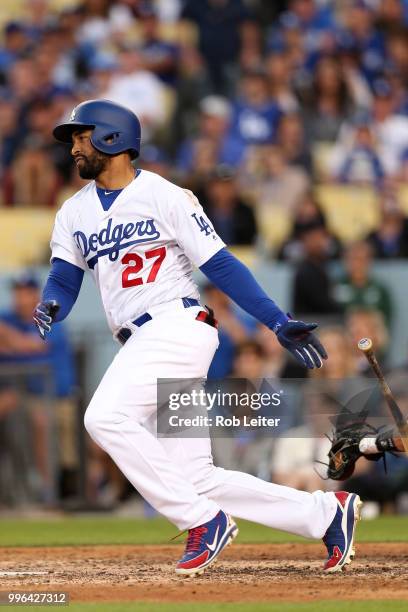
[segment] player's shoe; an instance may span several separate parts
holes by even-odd
[[[327,572],[334,572],[341,571],[346,564],[350,564],[355,554],[354,543],[354,539],[356,524],[360,517],[360,512],[362,503],[358,495],[346,492],[336,492],[337,508],[336,514],[323,539],[328,552],[328,557],[323,568]]]
[[[238,534],[238,527],[231,517],[221,510],[213,519],[202,525],[189,530],[185,551],[183,556],[178,562],[175,570],[177,574],[189,576],[202,574],[206,568],[216,561],[217,557],[226,546],[231,543]]]

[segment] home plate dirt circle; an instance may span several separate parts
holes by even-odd
[[[169,601],[307,601],[332,598],[335,589],[337,599],[408,599],[408,545],[399,543],[358,544],[356,559],[351,567],[338,574],[325,574],[321,571],[326,550],[319,544],[294,544],[233,545],[224,552],[214,566],[197,578],[181,578],[174,573],[175,563],[182,551],[182,546],[105,546],[9,548],[1,548],[0,570],[2,581],[2,590],[67,591],[72,601],[125,601],[130,600]]]

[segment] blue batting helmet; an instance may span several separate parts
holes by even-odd
[[[99,151],[106,154],[114,155],[128,151],[133,159],[139,156],[141,137],[141,128],[140,123],[136,115],[125,107],[108,100],[89,100],[80,104],[73,109],[69,122],[56,126],[53,131],[54,137],[61,142],[72,143],[72,136],[75,131],[82,129],[92,129],[91,144]]]

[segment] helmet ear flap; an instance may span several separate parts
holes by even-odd
[[[108,146],[111,145],[121,144],[121,134],[118,132],[113,132],[113,133],[105,135],[103,138],[103,140]]]
[[[124,139],[122,132],[117,131],[114,127],[108,126],[96,126],[91,135],[91,142],[96,149],[101,152],[106,154],[115,155],[123,151]]]

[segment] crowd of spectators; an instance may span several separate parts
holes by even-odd
[[[217,223],[218,229],[228,243],[254,244],[259,236],[259,218],[274,217],[276,207],[285,212],[296,231],[296,217],[317,182],[325,181],[374,186],[378,191],[393,189],[408,176],[408,35],[408,0],[401,0],[233,0],[67,0],[58,11],[51,0],[24,0],[19,18],[4,24],[0,55],[0,168],[3,206],[56,206],[80,184],[74,175],[68,147],[52,140],[51,126],[68,115],[73,106],[85,99],[104,97],[126,105],[139,115],[143,128],[144,147],[138,165],[155,170],[197,192]],[[393,225],[386,212],[383,224]]]
[[[63,325],[56,325],[45,344],[39,337],[32,319],[33,310],[40,299],[41,287],[38,278],[30,271],[25,271],[12,279],[10,308],[0,312],[0,442],[1,451],[0,490],[8,492],[5,498],[11,502],[28,501],[31,493],[32,501],[51,504],[59,498],[72,495],[78,483],[79,450],[77,432],[76,388],[77,377],[72,346]],[[0,495],[0,503],[6,501]],[[22,481],[27,485],[21,488]]]

